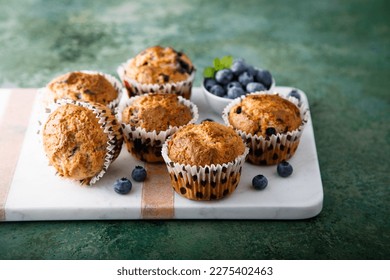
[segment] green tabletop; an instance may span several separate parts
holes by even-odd
[[[345,0],[255,1],[127,1],[123,0],[101,1],[46,1],[42,0],[16,1],[0,0],[0,88],[40,88],[55,76],[73,70],[98,70],[115,75],[118,65],[143,49],[153,45],[171,46],[188,53],[198,70],[195,86],[200,86],[202,69],[210,64],[213,58],[230,54],[272,71],[277,84],[301,88],[309,98],[324,191],[323,211],[316,218],[294,221],[232,220],[80,221],[38,222],[4,222],[0,224],[0,259],[390,259],[390,181],[389,177],[390,163],[390,21],[388,15],[390,8],[388,1]]]

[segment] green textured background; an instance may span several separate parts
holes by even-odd
[[[199,70],[195,85],[200,86],[202,70],[216,57],[228,54],[249,60],[255,65],[270,69],[279,85],[295,86],[306,92],[309,98],[324,189],[324,207],[320,215],[312,219],[300,221],[218,221],[213,220],[137,221],[13,222],[0,223],[0,259],[390,259],[390,181],[389,177],[390,141],[390,26],[388,1],[335,1],[281,1],[205,1],[126,1],[122,0],[100,1],[45,1],[41,0],[17,1],[0,0],[0,87],[41,87],[54,77],[67,71],[84,69],[97,70],[116,75],[117,65],[150,45],[168,45],[186,52]]]

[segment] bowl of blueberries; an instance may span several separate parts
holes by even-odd
[[[220,59],[215,59],[213,63],[213,67],[206,67],[203,74],[204,77],[202,87],[207,102],[216,114],[221,114],[224,108],[234,99],[248,93],[263,91],[272,91],[275,85],[275,81],[269,70],[257,68],[245,62],[245,60],[241,58],[232,60],[234,59],[230,56],[226,56]]]

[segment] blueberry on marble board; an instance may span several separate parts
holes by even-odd
[[[113,187],[114,187],[115,192],[116,192],[119,194],[125,194],[129,193],[132,188],[132,184],[131,181],[126,178],[122,178],[117,180],[116,180]]]
[[[259,174],[260,175],[256,175],[252,180],[252,185],[254,189],[258,190],[262,190],[266,188],[268,184],[268,182],[267,178],[263,175]]]
[[[226,94],[225,90],[221,85],[215,84],[217,85],[212,86],[210,90],[211,93],[217,96],[222,97]]]
[[[147,176],[147,172],[144,167],[140,166],[136,166],[133,170],[131,175],[133,179],[137,182],[141,182],[145,181],[145,180]]]
[[[293,168],[290,163],[286,161],[281,161],[277,166],[277,173],[282,177],[286,177],[290,176],[293,172]]]
[[[215,75],[215,80],[219,83],[225,85],[229,83],[233,78],[234,77],[233,72],[229,69],[223,69],[218,71],[217,71]]]

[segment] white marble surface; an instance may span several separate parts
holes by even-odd
[[[112,185],[116,179],[125,176],[129,178],[132,169],[137,165],[143,165],[140,161],[136,160],[124,149],[117,160],[110,167],[107,173],[98,183],[91,187],[81,187],[76,183],[62,179],[54,175],[54,170],[48,166],[41,145],[38,141],[37,128],[37,112],[39,105],[35,104],[20,156],[5,206],[6,221],[41,220],[76,220],[99,219],[142,219],[141,208],[142,183],[133,182],[133,189],[128,195],[120,195],[114,192]],[[228,197],[219,201],[202,202],[186,200],[175,193],[174,202],[174,219],[303,219],[315,216],[322,210],[323,196],[323,191],[311,119],[309,119],[302,136],[300,145],[295,155],[290,161],[294,168],[294,172],[289,178],[281,178],[276,173],[276,166],[264,167],[245,164],[243,170],[240,184],[234,193]],[[210,110],[205,102],[202,90],[195,87],[193,94],[193,101],[198,105],[200,113],[199,121],[209,117],[222,123],[222,119]],[[267,188],[262,191],[256,191],[251,186],[251,179],[258,174],[264,174],[268,179],[269,183]],[[287,93],[291,89],[286,87],[276,87],[280,93]],[[302,93],[306,103],[306,96]]]

